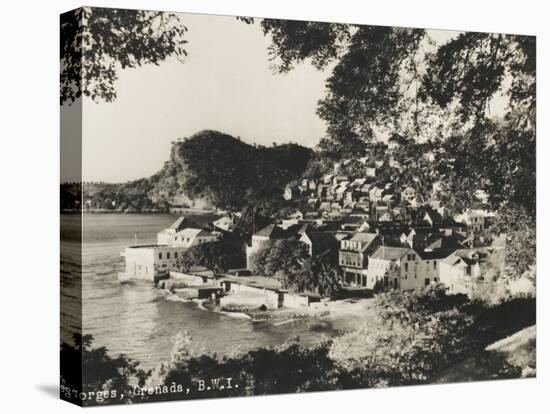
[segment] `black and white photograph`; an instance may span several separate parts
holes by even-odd
[[[543,4],[530,0],[439,2],[432,0],[378,2],[202,0],[112,0],[40,2],[25,0],[4,6],[2,81],[2,240],[4,287],[2,291],[2,412],[64,413],[82,409],[182,412],[335,414],[345,409],[369,413],[544,413],[548,374],[546,334],[549,227],[546,209],[549,143],[544,139],[548,88],[544,64],[550,43]]]
[[[60,103],[61,107],[61,398],[82,405],[95,405],[336,390],[536,377],[536,36],[122,9],[83,7],[61,15]]]

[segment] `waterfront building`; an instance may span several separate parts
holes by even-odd
[[[188,219],[184,216],[180,216],[169,228],[163,230],[157,234],[157,245],[168,245],[172,244],[176,233],[188,227],[199,227],[196,223]]]
[[[170,245],[180,247],[189,248],[201,244],[215,241],[218,237],[216,235],[206,230],[198,228],[186,228],[174,234],[174,238]]]
[[[343,272],[343,282],[350,285],[363,287],[367,288],[367,281],[368,255],[381,244],[381,239],[376,233],[367,233],[359,232],[341,239],[340,243],[339,258],[339,264]]]
[[[426,286],[431,282],[431,278],[421,278],[419,272],[419,264],[421,259],[418,253],[413,249],[406,247],[400,247],[380,246],[369,258],[369,263],[367,273],[367,288],[373,289],[377,286],[390,287],[394,289],[405,290],[414,289],[419,287]]]
[[[127,247],[121,255],[125,258],[125,267],[124,272],[119,273],[118,277],[120,281],[124,281],[132,279],[137,279],[151,281],[155,281],[161,275],[172,270],[175,270],[178,258],[186,249],[182,247],[163,245],[143,245],[139,246],[133,246]]]
[[[195,227],[188,227],[198,225],[182,216],[175,221],[169,228],[163,230],[157,234],[157,244],[147,245],[139,245],[127,247],[121,254],[125,260],[125,267],[124,272],[119,273],[118,277],[120,281],[124,281],[132,279],[138,279],[151,281],[155,281],[170,271],[175,270],[179,256],[190,247],[200,244],[215,241],[218,237],[211,232]]]

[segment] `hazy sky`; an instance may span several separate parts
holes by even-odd
[[[172,141],[179,137],[186,137],[204,129],[213,129],[241,137],[245,142],[269,145],[273,142],[281,143],[292,141],[313,147],[325,131],[324,123],[315,115],[316,103],[322,97],[327,73],[320,72],[307,63],[284,75],[274,74],[270,67],[267,51],[269,40],[263,36],[258,24],[248,25],[231,17],[187,15],[183,18],[189,30],[186,37],[189,43],[187,48],[188,56],[183,64],[175,59],[163,63],[159,66],[148,65],[141,68],[121,71],[119,80],[116,84],[117,98],[115,102],[95,104],[86,100],[84,104],[84,180],[118,182],[147,176],[159,170],[168,157]]]
[[[290,141],[313,147],[325,133],[325,125],[315,114],[317,102],[324,95],[324,84],[331,70],[319,71],[307,63],[299,65],[288,74],[274,74],[268,59],[269,39],[263,36],[259,24],[248,25],[231,17],[199,15],[185,15],[184,20],[187,27],[188,55],[184,63],[174,59],[162,63],[158,66],[151,65],[119,72],[120,77],[116,84],[117,98],[113,103],[95,103],[87,99],[83,102],[83,181],[121,182],[149,176],[159,170],[168,158],[172,140],[189,136],[203,129],[214,129],[239,137],[245,142],[269,145],[273,142],[282,143]],[[457,33],[452,32],[431,32],[439,40],[445,40]]]

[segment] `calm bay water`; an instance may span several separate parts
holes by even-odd
[[[147,244],[156,242],[156,233],[172,224],[178,216],[166,214],[84,214],[83,249],[81,259],[78,248],[80,216],[76,215],[62,215],[61,222],[62,255],[61,260],[61,279],[63,300],[67,305],[62,308],[62,341],[69,342],[79,323],[78,300],[80,293],[83,299],[82,316],[83,334],[93,334],[95,346],[105,346],[113,356],[122,353],[141,362],[141,368],[151,368],[168,357],[172,347],[171,338],[180,330],[187,330],[193,339],[193,349],[226,354],[244,351],[258,347],[279,344],[298,334],[303,344],[310,344],[320,340],[325,335],[331,336],[336,332],[328,325],[319,330],[319,325],[307,320],[281,326],[257,326],[246,320],[237,319],[201,309],[195,304],[177,300],[154,288],[151,283],[121,284],[117,281],[117,272],[123,270],[123,259],[119,254],[126,246],[134,244]],[[198,215],[189,218],[202,223],[212,220],[212,216]],[[77,272],[80,259],[84,267],[81,282]]]

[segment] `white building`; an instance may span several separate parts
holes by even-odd
[[[409,186],[404,189],[401,193],[401,200],[406,202],[413,207],[416,207],[417,203],[416,193],[415,189]]]
[[[369,263],[367,273],[367,287],[374,288],[378,285],[386,287],[389,286],[395,289],[401,289],[401,273],[405,263],[407,264],[407,276],[410,276],[410,272],[414,269],[415,264],[415,260],[410,258],[410,254],[416,254],[413,249],[381,246],[369,257]],[[405,256],[407,260],[404,260]]]
[[[414,289],[426,286],[433,282],[435,278],[423,272],[422,263],[422,259],[416,251],[410,248],[381,246],[369,257],[369,262],[367,274],[367,287],[372,288],[378,284],[401,290],[407,290]]]
[[[375,202],[381,202],[384,190],[384,189],[377,187],[372,187],[369,191],[369,197],[370,201]]]
[[[470,294],[475,288],[477,279],[485,272],[486,264],[486,253],[480,250],[474,249],[466,249],[457,251],[442,261],[440,264],[439,281],[448,288],[450,293],[457,293]]]
[[[125,259],[125,270],[117,275],[120,281],[135,279],[154,281],[160,275],[172,270],[176,270],[177,261],[180,255],[190,247],[204,243],[215,241],[218,238],[213,234],[200,228],[186,227],[186,226],[195,224],[183,217],[181,217],[167,229],[163,230],[157,234],[157,244],[136,246],[127,247],[121,254]]]
[[[121,255],[125,258],[125,270],[117,276],[122,281],[133,279],[152,281],[161,273],[175,270],[178,258],[186,249],[181,247],[150,245],[137,246],[127,247]]]
[[[168,228],[163,230],[157,234],[157,245],[168,245],[172,244],[174,238],[176,233],[188,227],[193,227],[197,224],[189,220],[185,217],[181,216]]]
[[[468,237],[474,237],[481,233],[485,229],[486,225],[486,220],[490,217],[494,217],[494,214],[488,212],[484,210],[469,210],[455,217],[455,220],[466,225]]]
[[[216,220],[212,223],[216,228],[226,231],[232,231],[234,228],[238,219],[241,217],[241,213],[237,212],[239,213],[231,213],[227,214],[220,218]]]
[[[197,245],[214,241],[218,238],[214,234],[208,231],[198,228],[186,228],[176,233],[173,240],[171,244],[173,246],[188,248]]]
[[[284,190],[283,194],[283,198],[288,201],[293,199],[293,190],[292,186],[288,185],[287,185]]]

